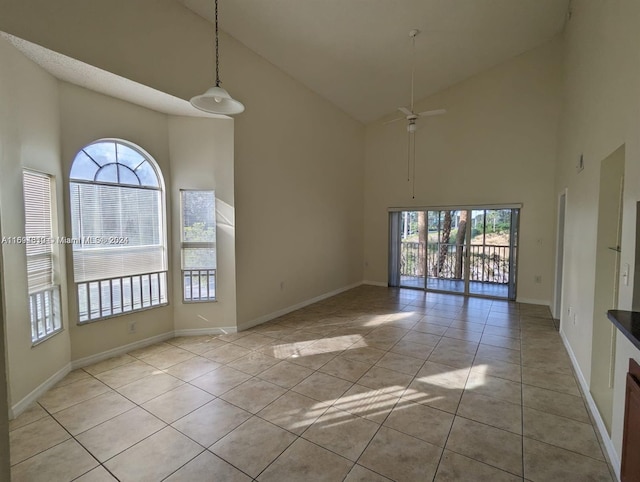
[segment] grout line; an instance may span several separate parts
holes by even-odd
[[[485,318],[484,325],[480,336],[480,340],[476,342],[457,338],[451,338],[450,336],[442,335],[433,335],[440,337],[436,345],[432,350],[432,351],[426,359],[422,361],[422,363],[420,367],[412,377],[411,381],[407,385],[402,391],[402,393],[397,399],[393,405],[384,418],[380,422],[376,431],[365,446],[355,463],[351,467],[350,471],[356,466],[358,462],[357,462],[370,445],[374,438],[375,438],[390,415],[398,406],[402,398],[407,392],[411,383],[417,378],[420,371],[425,365],[429,360],[431,356],[433,351],[442,343],[445,338],[449,340],[456,340],[460,342],[468,343],[472,343],[476,344],[475,351],[473,354],[473,361],[471,362],[471,366],[468,371],[464,382],[464,386],[462,389],[462,393],[457,403],[455,412],[453,415],[455,423],[455,417],[459,417],[457,413],[460,407],[462,399],[466,390],[466,387],[471,373],[471,369],[474,365],[476,359],[478,355],[481,345],[490,346],[494,345],[486,345],[481,342],[482,338],[484,335],[487,326],[492,326],[501,327],[498,325],[488,325],[487,321],[490,317],[491,313],[491,309],[489,309]],[[261,473],[274,463],[289,447],[299,439],[304,437],[301,436],[322,416],[328,411],[334,408],[339,408],[334,404],[343,396],[346,391],[339,396],[334,399],[329,406],[304,429],[299,435],[294,433],[267,420],[262,418],[258,413],[253,413],[249,412],[251,416],[241,424],[234,428],[226,434],[219,438],[218,441],[221,440],[235,430],[241,425],[245,423],[253,417],[256,417],[269,423],[281,429],[293,434],[296,438],[276,457],[270,463]],[[291,392],[296,393],[291,389],[293,388],[307,379],[317,373],[321,373],[328,376],[335,376],[327,374],[321,371],[322,367],[334,360],[338,357],[344,354],[349,348],[348,346],[346,349],[336,350],[336,352],[330,352],[334,355],[331,358],[321,365],[316,368],[312,368],[306,365],[299,365],[303,367],[311,370],[311,372],[308,376],[304,378],[291,388],[283,387],[273,384],[286,391],[280,395],[276,398],[267,404],[264,408],[270,405],[286,395]],[[412,305],[408,303],[404,304],[399,309],[398,307],[389,309],[383,307],[385,303],[381,302],[379,307],[374,309],[376,313],[373,314],[380,316],[382,316],[386,313],[377,313],[377,311],[386,312],[388,309],[391,313],[388,314],[403,312],[408,308],[408,311],[416,311],[424,314],[420,320],[424,320],[424,318],[433,308],[427,308],[426,303],[423,305]],[[522,447],[522,469],[524,475],[524,412],[523,414],[524,406],[524,384],[522,381],[522,370],[523,368],[522,361],[523,354],[522,356],[523,337],[527,335],[520,330],[519,336],[520,346],[521,350],[519,355],[520,359],[519,367],[520,367],[521,380],[520,384],[521,398],[522,429],[523,433],[521,436],[523,446]],[[180,419],[185,417],[189,415],[195,411],[201,408],[208,403],[216,399],[224,400],[226,403],[231,403],[226,401],[220,396],[231,391],[245,383],[255,379],[262,380],[259,375],[270,368],[276,365],[272,365],[261,371],[256,374],[247,373],[251,378],[248,379],[219,395],[215,395],[210,393],[214,398],[210,401],[204,404],[197,407],[185,414],[180,417]],[[391,324],[385,326],[393,327],[394,329],[403,330],[405,333],[401,338],[394,341],[391,346],[381,350],[384,351],[385,355],[391,353],[403,356],[407,356],[416,359],[420,359],[420,357],[412,357],[412,355],[407,355],[402,353],[398,353],[391,351],[400,341],[404,339],[405,335],[414,330],[412,330],[419,321],[413,324],[410,329],[405,326],[395,326],[392,321]],[[471,321],[462,319],[461,318],[464,310],[462,308],[458,309],[452,309],[451,313],[443,314],[439,310],[437,316],[447,319],[452,316],[450,324],[445,328],[448,330],[452,328],[452,324],[455,322],[478,323],[475,319]],[[221,366],[200,375],[196,378],[209,374],[222,367],[222,366],[230,368],[229,364],[233,363],[242,358],[253,353],[263,353],[259,350],[267,345],[263,345],[263,346],[251,348],[246,348],[250,351],[248,354],[233,360],[231,360],[225,363],[221,363]],[[444,455],[444,451],[453,427],[453,421],[452,423],[442,448],[441,446],[442,451],[440,453],[440,457],[436,466],[434,473],[434,478],[437,473],[438,468],[442,460]],[[190,439],[187,435],[178,430],[174,428],[169,424],[161,420],[161,422],[166,425],[159,430],[139,441],[124,450],[127,450],[135,445],[137,445],[160,431],[168,427],[172,428],[184,436]],[[363,374],[354,382],[350,380],[346,380],[347,382],[351,383],[351,387],[355,386],[361,378],[362,379],[373,367],[380,367],[376,364],[381,360],[379,359],[372,363],[369,367],[367,371]],[[331,327],[330,331],[327,332],[328,335],[331,332],[335,332],[342,323],[336,322],[337,323],[323,324],[318,324],[318,327]],[[174,473],[178,470],[185,465],[189,463],[194,459],[199,456],[206,451],[212,453],[209,448],[204,448],[202,452],[197,455],[178,468],[172,473]],[[341,455],[329,449],[309,440],[305,439],[307,441],[323,449],[342,457]],[[326,335],[319,333],[315,335],[319,338],[307,346],[312,346],[313,344],[321,342],[321,338],[326,338]],[[176,347],[185,350],[189,351],[195,355],[200,357],[203,355],[183,348],[178,345],[171,344],[169,339],[168,343],[173,347]],[[194,379],[186,381],[179,378],[175,377],[182,382],[181,386],[188,384],[195,387],[196,386],[191,383]],[[323,315],[322,309],[317,310],[308,312],[308,314],[313,315]],[[334,310],[329,313],[325,311],[325,318],[330,317],[334,317],[328,315],[334,315],[341,310]],[[433,444],[430,442],[424,441],[409,434],[399,431],[405,435],[410,437],[415,438],[429,444],[437,446],[437,444]],[[114,393],[117,393],[121,396],[125,397],[117,391],[118,389],[113,388],[101,382],[108,387],[110,391]],[[83,403],[97,397],[105,394],[110,392],[105,392],[78,403]],[[356,312],[360,312],[360,309],[355,308],[355,304],[353,308],[349,308],[348,313]],[[299,331],[290,325],[282,328],[284,330],[288,330]],[[136,407],[139,407],[144,410],[148,413],[152,413],[142,407],[142,405],[132,401]],[[62,426],[53,416],[47,410],[42,407],[48,415],[54,419],[58,424]],[[508,317],[512,316],[516,316],[516,313],[507,312],[503,314]],[[352,414],[351,412],[347,412],[354,416],[367,420],[366,418],[358,414]],[[259,333],[260,335],[269,337],[275,340],[281,340],[281,338],[273,337]],[[388,370],[391,370],[397,373],[402,373],[405,375],[409,375],[407,374],[393,369],[382,367]],[[151,399],[152,400],[161,396],[171,391],[169,390],[157,396]],[[141,361],[146,364],[152,366],[144,361],[144,358],[140,359],[136,357],[136,361]],[[367,334],[372,332],[379,328],[382,328],[383,325],[368,331]],[[364,315],[360,314],[350,319],[351,322],[358,317]],[[494,428],[498,428],[491,425],[480,422],[474,421]],[[118,414],[110,419],[100,423],[105,423],[110,420],[122,414]],[[464,328],[464,324],[462,328],[460,328],[460,323],[459,323],[455,328],[460,330]],[[76,437],[72,435],[63,427],[72,438],[77,441]],[[430,346],[424,344],[425,351],[431,348]],[[446,306],[454,307],[458,307],[458,304],[451,304]],[[302,326],[299,330],[305,330],[309,326]],[[146,378],[147,377],[141,377],[141,378],[134,380],[130,383]],[[477,460],[479,462],[491,466],[491,464]],[[232,339],[232,341],[226,343],[231,343],[235,346],[240,346],[235,344]],[[168,367],[161,371],[165,372],[172,367]],[[249,336],[256,331],[245,334],[245,336]],[[505,347],[498,347],[500,346],[494,348],[505,349],[510,349]],[[502,360],[496,360],[505,363],[512,363]],[[425,405],[436,410],[441,410],[427,405]],[[96,379],[97,379],[94,375],[90,374],[88,375]],[[103,466],[107,470],[102,463],[98,461],[99,465]],[[461,368],[451,367],[453,369],[458,370]],[[114,369],[121,366],[125,366],[127,364],[114,367]],[[336,376],[336,378],[343,380],[340,376]],[[388,429],[395,430],[390,427],[384,426]],[[282,361],[287,361],[292,362],[288,360],[288,357]],[[395,298],[393,297],[389,297],[389,301]],[[538,387],[543,389],[550,390],[549,389],[542,387]],[[349,319],[349,317],[345,317],[345,321]],[[128,410],[122,413],[126,413],[129,411],[134,409]],[[428,303],[439,303],[432,301]],[[247,411],[241,407],[237,408]],[[293,320],[288,323],[293,323],[295,324]],[[358,328],[354,324],[354,329]],[[360,305],[364,304],[361,300]],[[89,452],[94,459],[96,458]],[[461,352],[461,355],[467,353]],[[86,430],[90,430],[95,427],[90,428]],[[522,316],[521,312],[518,316]],[[277,325],[277,321],[273,324]],[[215,453],[214,456],[219,457]],[[223,459],[226,463],[230,463]],[[497,468],[500,470],[505,470],[503,469]],[[521,319],[517,322],[520,323]],[[266,380],[263,381],[270,383]],[[379,390],[377,389],[370,389],[373,390]],[[447,311],[446,309],[441,311]],[[368,365],[371,362],[367,362]],[[584,397],[582,397],[584,403]],[[570,418],[569,416],[564,418]],[[33,423],[39,420],[35,420]],[[451,450],[450,448],[445,450]],[[582,454],[578,455],[586,456]],[[534,316],[532,315],[526,315],[529,316]],[[461,454],[466,457],[468,456]],[[352,461],[343,457],[347,460]],[[304,310],[299,310],[304,312]],[[307,395],[299,394],[305,396]],[[541,441],[540,441],[542,443],[546,443]],[[198,443],[198,445],[203,446]],[[74,404],[74,406],[78,404]],[[235,406],[237,405],[231,404]],[[214,444],[218,442],[216,441]],[[118,455],[116,454],[114,457]],[[571,450],[568,451],[572,452]],[[269,356],[269,355],[263,354]]]

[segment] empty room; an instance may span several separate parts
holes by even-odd
[[[0,0],[0,481],[390,481],[640,481],[640,278],[640,84],[640,3],[635,0]]]

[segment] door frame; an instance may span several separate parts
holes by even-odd
[[[558,196],[556,239],[555,281],[554,292],[553,317],[559,321],[563,311],[562,302],[564,258],[564,241],[566,222],[566,210],[567,204],[568,188],[565,187]]]

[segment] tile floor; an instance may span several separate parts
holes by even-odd
[[[413,291],[363,286],[238,334],[176,338],[72,372],[10,425],[12,481],[57,481],[332,481],[609,481],[613,480],[565,351],[546,307]]]

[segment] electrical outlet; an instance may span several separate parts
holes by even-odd
[[[129,334],[133,334],[137,332],[137,322],[135,321],[130,321],[128,324],[128,332]]]

